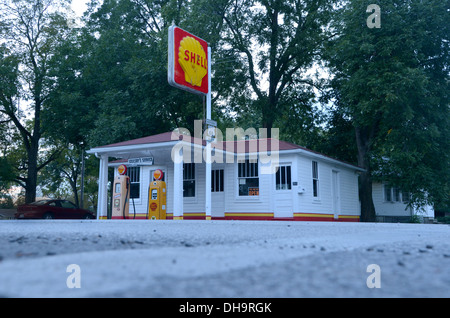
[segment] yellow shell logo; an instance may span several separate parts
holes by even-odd
[[[186,36],[181,40],[179,48],[179,57],[178,61],[183,70],[185,74],[185,80],[192,85],[201,87],[203,78],[207,75],[207,61],[206,54],[202,46],[199,41],[190,36]]]

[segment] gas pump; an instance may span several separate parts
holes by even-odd
[[[112,219],[127,219],[129,216],[129,210],[130,188],[130,180],[128,176],[126,176],[127,168],[125,165],[120,165],[118,168],[119,175],[114,178],[113,189],[113,200],[112,215]]]
[[[149,188],[148,216],[148,219],[166,219],[166,182],[162,181],[163,177],[163,173],[160,169],[154,170],[153,177],[154,181],[151,182]]]

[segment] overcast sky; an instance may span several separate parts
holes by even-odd
[[[72,2],[71,6],[74,11],[77,15],[77,16],[81,17],[84,12],[87,8],[87,4],[89,0],[72,0]]]

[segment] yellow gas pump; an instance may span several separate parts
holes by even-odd
[[[155,180],[150,183],[149,190],[148,216],[148,219],[166,219],[166,183],[160,180],[163,178],[163,173],[159,168],[153,173],[153,177]]]
[[[130,186],[130,182],[129,177],[125,175],[127,171],[127,167],[124,165],[118,166],[119,175],[114,178],[113,189],[113,196],[112,219],[128,219],[129,215]]]

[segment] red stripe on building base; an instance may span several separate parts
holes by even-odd
[[[212,220],[238,220],[283,221],[311,221],[318,222],[316,221],[337,222],[359,222],[361,218],[357,215],[339,215],[337,220],[335,219],[333,214],[305,213],[293,213],[293,217],[275,217],[273,213],[251,213],[245,212],[239,213],[232,212],[228,213],[225,213],[224,217],[211,217]],[[207,220],[205,213],[198,212],[200,213],[184,213],[182,219],[185,220]],[[165,219],[174,220],[173,214],[168,213]],[[135,219],[144,220],[148,217],[140,215],[135,217]],[[121,216],[113,216],[112,220],[120,220],[124,218]],[[130,216],[126,219],[134,219],[134,216]]]

